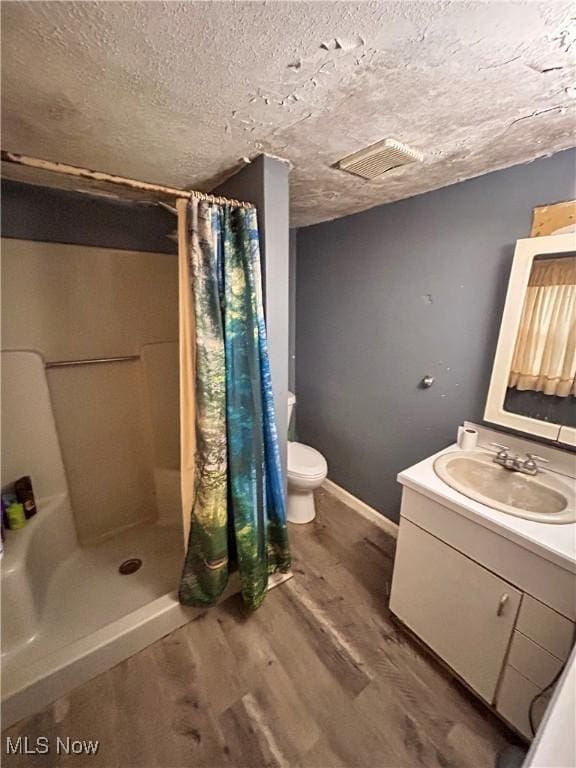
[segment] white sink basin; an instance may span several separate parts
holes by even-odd
[[[434,471],[446,484],[468,497],[500,511],[534,521],[549,523],[571,523],[576,521],[575,490],[570,487],[568,478],[564,481],[552,472],[541,471],[535,477],[506,469],[494,462],[494,455],[483,451],[459,451],[444,454],[434,461]]]

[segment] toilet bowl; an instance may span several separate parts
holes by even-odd
[[[325,458],[317,451],[311,447],[298,442],[288,442],[287,459],[288,498],[287,509],[287,518],[289,522],[300,524],[311,522],[315,518],[314,490],[320,486],[327,476],[327,466]]]
[[[288,442],[287,451],[287,479],[288,483],[287,518],[289,522],[300,524],[311,522],[316,516],[313,491],[320,486],[327,476],[327,464],[323,455],[313,448],[298,442]],[[288,409],[289,423],[296,398],[289,392]]]

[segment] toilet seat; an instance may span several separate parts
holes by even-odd
[[[311,479],[326,476],[327,472],[327,464],[323,455],[313,448],[298,442],[288,442],[287,451],[287,471],[289,476],[295,478]]]

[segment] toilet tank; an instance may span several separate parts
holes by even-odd
[[[294,406],[296,402],[296,398],[294,394],[293,393],[289,391],[288,394],[288,426],[290,426],[291,419]]]

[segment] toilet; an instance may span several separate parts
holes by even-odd
[[[290,523],[304,524],[312,521],[316,515],[313,491],[320,486],[327,476],[327,464],[323,455],[313,448],[302,443],[289,441],[287,447],[287,477],[288,485],[287,518]],[[288,393],[288,423],[290,424],[293,408],[296,401],[294,394]]]

